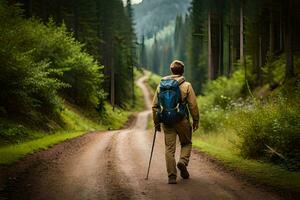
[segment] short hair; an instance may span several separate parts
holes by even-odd
[[[174,60],[171,64],[170,67],[170,71],[171,69],[172,74],[177,75],[183,75],[184,71],[184,64],[183,62],[178,60]]]

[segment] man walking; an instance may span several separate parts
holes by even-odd
[[[179,137],[181,148],[180,158],[177,164],[177,167],[180,171],[181,178],[188,179],[189,177],[189,173],[187,169],[192,147],[192,131],[198,130],[199,118],[199,113],[195,93],[190,83],[185,81],[183,76],[184,70],[184,63],[180,61],[176,60],[171,63],[170,68],[172,75],[163,78],[155,93],[153,101],[153,118],[155,126],[155,130],[161,132],[161,123],[164,131],[165,141],[165,156],[168,175],[168,184],[176,184],[177,173],[175,157],[176,143],[176,137]],[[193,121],[191,126],[189,118],[189,113],[191,116]]]

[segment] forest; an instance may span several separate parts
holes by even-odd
[[[1,107],[2,113],[28,115],[25,117],[33,117],[37,114],[54,114],[59,105],[59,100],[55,97],[62,96],[72,103],[91,109],[102,109],[104,100],[109,99],[111,104],[123,107],[131,106],[133,102],[133,68],[135,60],[135,36],[132,24],[132,13],[130,3],[125,9],[122,2],[117,0],[108,2],[91,0],[74,2],[66,1],[58,1],[54,3],[49,1],[9,1],[8,5],[2,0],[1,7],[1,44],[2,48],[1,55],[2,70],[1,85]],[[125,92],[119,86],[124,84],[129,89]],[[107,17],[108,10],[111,17]],[[14,64],[14,68],[9,67]]]
[[[122,152],[121,148],[130,148],[128,155],[150,142],[149,137],[142,139],[144,133],[138,122],[152,131],[153,125],[151,119],[142,112],[147,106],[144,98],[150,88],[151,96],[163,76],[170,74],[169,65],[175,58],[185,62],[185,77],[195,90],[200,111],[200,128],[193,135],[193,147],[210,158],[218,160],[231,170],[259,181],[264,184],[281,190],[299,194],[300,178],[299,174],[300,166],[300,37],[300,1],[290,0],[144,0],[138,4],[133,4],[131,0],[0,0],[0,164],[10,165],[26,155],[72,138],[84,135],[88,132],[103,131],[112,139],[108,143],[104,153]],[[109,160],[105,170],[116,170]],[[118,170],[107,173],[116,180]],[[129,140],[136,132],[137,144]],[[147,78],[142,83],[137,81],[141,77]],[[143,157],[146,149],[139,149]],[[148,86],[142,89],[144,83]]]
[[[213,80],[220,76],[230,76],[237,67],[235,66],[238,62],[241,64],[245,63],[247,78],[250,85],[254,87],[269,83],[274,86],[285,78],[279,76],[291,77],[297,74],[297,58],[294,58],[299,50],[299,39],[297,36],[299,33],[299,6],[297,1],[287,1],[283,2],[279,0],[253,1],[201,1],[193,1],[189,12],[185,15],[178,15],[175,22],[175,31],[174,35],[168,36],[160,40],[155,40],[152,45],[143,44],[143,41],[148,37],[140,38],[140,66],[147,66],[157,73],[168,74],[168,68],[166,60],[173,57],[182,60],[190,66],[186,75],[189,79],[196,83],[198,94],[202,93],[201,87],[209,80]],[[274,62],[278,58],[287,63],[286,68],[271,70]],[[169,44],[172,48],[164,48]],[[153,63],[155,57],[158,61]]]

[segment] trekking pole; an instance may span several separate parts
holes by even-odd
[[[153,153],[155,141],[156,139],[156,135],[157,131],[155,130],[154,134],[152,147],[150,157],[148,168],[147,173],[145,180],[149,180],[148,179],[150,168],[151,162]]]

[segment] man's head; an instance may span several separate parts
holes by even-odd
[[[178,75],[182,76],[184,72],[184,64],[183,62],[178,60],[175,60],[171,63],[170,68],[170,69],[173,75]]]

